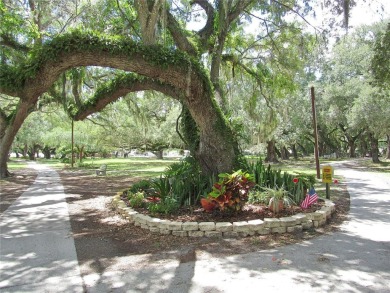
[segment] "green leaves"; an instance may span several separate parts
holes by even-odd
[[[381,35],[380,35],[376,41],[374,49],[374,55],[371,64],[372,69],[374,78],[377,84],[384,87],[390,88],[390,23],[389,23],[385,32]]]
[[[239,212],[248,199],[248,193],[250,189],[254,186],[254,179],[253,175],[241,170],[239,170],[232,173],[222,173],[218,175],[219,181],[214,184],[211,191],[204,202],[216,206],[220,211],[225,212]]]

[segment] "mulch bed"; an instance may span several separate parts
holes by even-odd
[[[153,217],[174,221],[185,222],[233,222],[248,221],[258,219],[264,220],[264,218],[275,218],[288,217],[300,213],[311,213],[321,209],[324,205],[324,201],[320,199],[317,203],[312,204],[309,208],[303,209],[298,206],[287,207],[277,213],[272,212],[267,205],[261,204],[246,204],[242,211],[233,214],[231,213],[223,213],[219,211],[206,212],[201,206],[181,207],[179,210],[172,214],[151,214],[147,208],[132,208],[139,213]],[[129,202],[126,196],[122,194],[121,198],[130,208]]]

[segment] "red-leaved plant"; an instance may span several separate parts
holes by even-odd
[[[231,174],[225,173],[219,174],[219,181],[214,184],[211,191],[206,198],[201,198],[201,204],[205,211],[219,210],[222,212],[240,212],[248,199],[248,193],[250,189],[255,185],[254,179],[252,174],[239,170]]]

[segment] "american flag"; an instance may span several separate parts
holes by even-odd
[[[311,188],[308,193],[307,193],[305,198],[301,204],[301,206],[303,209],[307,209],[311,205],[318,200],[318,196],[314,188]]]

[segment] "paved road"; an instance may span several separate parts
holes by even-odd
[[[336,166],[336,173],[346,176],[351,199],[351,208],[349,220],[342,225],[340,232],[322,236],[302,243],[281,248],[222,258],[217,258],[205,253],[198,253],[195,261],[181,263],[175,259],[155,259],[150,255],[127,256],[109,260],[101,259],[101,262],[110,261],[112,266],[100,274],[94,273],[82,275],[84,287],[87,292],[176,292],[180,293],[229,292],[355,292],[390,292],[390,178],[380,174],[366,173],[346,169]],[[77,292],[82,289],[74,248],[73,240],[66,237],[70,230],[66,206],[63,199],[63,190],[56,174],[48,170],[43,170],[36,182],[1,218],[1,256],[2,260],[0,288],[6,292],[45,292],[39,288],[45,289],[49,292]],[[61,283],[69,282],[69,288],[55,287],[51,286],[55,280],[66,279]],[[25,205],[32,204],[39,208],[32,214]],[[41,241],[44,234],[49,234],[53,240]],[[40,203],[33,199],[39,194],[43,194]],[[52,210],[51,206],[60,208],[61,213]],[[25,207],[17,209],[23,203]],[[50,214],[41,215],[45,211]]]
[[[71,232],[68,209],[65,199],[64,190],[57,172],[42,165],[32,164],[31,166],[38,170],[38,175],[33,185],[16,200],[5,212],[0,215],[0,229],[1,233],[0,244],[0,292],[83,292],[82,281],[73,238],[69,236]]]

